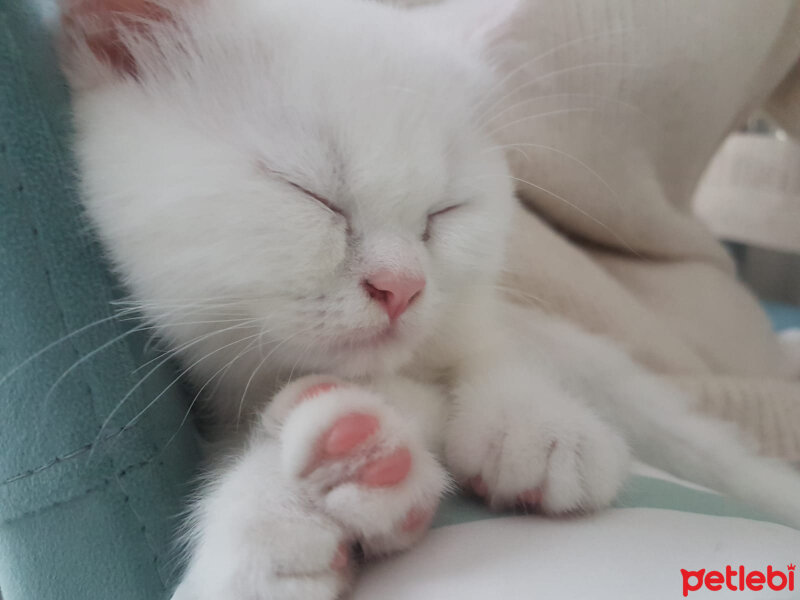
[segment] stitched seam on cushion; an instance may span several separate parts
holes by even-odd
[[[0,486],[4,486],[29,477],[36,475],[53,467],[62,462],[74,459],[89,451],[95,446],[96,442],[91,442],[73,450],[56,456],[39,466],[23,471],[0,482]],[[99,442],[104,443],[122,433],[126,429],[123,426]]]
[[[153,545],[147,530],[147,525],[137,512],[131,505],[129,496],[120,483],[120,478],[130,470],[124,469],[115,476],[114,481],[123,496],[125,504],[135,520],[140,526],[140,530],[145,544],[150,550],[153,560],[154,569],[163,592],[167,590],[167,584],[162,575],[158,567],[159,562],[163,558]],[[144,463],[146,464],[150,463],[155,456]],[[140,468],[146,465],[141,465]]]
[[[2,521],[3,524],[12,523],[21,519],[32,516],[52,508],[60,506],[82,498],[105,488],[118,478],[124,477],[131,473],[139,470],[151,464],[158,455],[157,454],[144,461],[130,465],[120,471],[112,478],[111,477],[103,478],[100,483],[74,495],[64,500],[57,501],[47,505],[21,514],[16,516],[11,519]],[[127,502],[128,496],[123,494]],[[158,555],[154,551],[153,555]]]

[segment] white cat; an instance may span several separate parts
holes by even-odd
[[[370,557],[406,548],[423,534],[451,476],[498,508],[522,504],[552,514],[594,510],[610,504],[627,475],[630,447],[645,461],[739,496],[800,525],[800,477],[745,450],[722,426],[689,413],[682,395],[638,367],[613,345],[543,314],[512,307],[495,288],[514,197],[504,158],[476,118],[500,90],[489,59],[506,22],[514,15],[516,0],[466,0],[432,8],[405,9],[362,0],[70,0],[64,10],[64,57],[73,92],[87,213],[144,314],[179,353],[235,449],[225,454],[196,505],[189,527],[189,561],[174,600],[335,599],[350,584],[355,543]]]

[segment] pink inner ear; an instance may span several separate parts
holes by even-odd
[[[163,1],[156,3],[149,0],[64,0],[63,21],[64,27],[82,36],[93,53],[99,58],[108,62],[118,71],[134,75],[137,73],[137,66],[131,53],[122,40],[121,33],[125,30],[136,33],[146,32],[148,23],[169,21],[172,17],[171,12],[165,7]]]

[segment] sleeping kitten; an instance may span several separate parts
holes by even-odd
[[[501,89],[490,60],[505,25],[517,9],[515,0],[466,0],[428,8],[404,9],[363,0],[71,0],[64,6],[64,61],[73,91],[86,209],[119,272],[161,335],[177,350],[236,450],[216,468],[190,519],[188,567],[173,599],[334,599],[350,583],[355,543],[369,556],[399,551],[421,538],[450,480],[469,487],[495,509],[523,504],[550,515],[595,510],[611,503],[627,474],[630,447],[645,461],[744,498],[800,525],[800,481],[787,469],[746,452],[721,426],[688,413],[682,394],[642,370],[614,346],[544,314],[513,308],[495,288],[514,197],[504,157],[480,126],[479,116]]]

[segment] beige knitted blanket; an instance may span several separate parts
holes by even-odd
[[[490,126],[507,147],[519,191],[528,210],[520,207],[509,255],[506,285],[517,300],[565,317],[622,343],[639,361],[690,390],[702,410],[735,421],[754,434],[764,452],[800,461],[800,384],[755,298],[736,280],[733,264],[711,231],[692,211],[697,186],[719,147],[753,109],[765,103],[789,130],[800,133],[800,2],[793,0],[530,0],[509,36],[515,44],[504,65],[508,73],[501,99],[487,114]],[[780,237],[781,248],[800,248],[800,225],[789,223],[800,211],[800,172],[762,174],[762,187],[781,187],[783,195],[766,218],[747,199],[764,206],[766,196],[730,192],[748,154],[734,153],[741,167],[718,166],[698,210],[720,234],[733,227],[752,234],[753,223],[731,216],[727,196],[761,217],[760,238]]]

